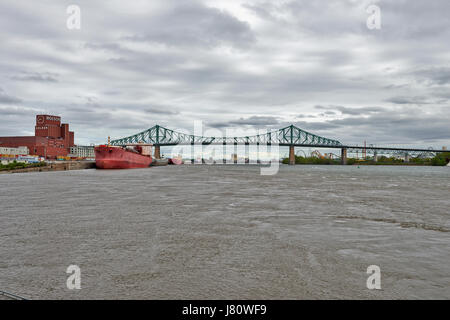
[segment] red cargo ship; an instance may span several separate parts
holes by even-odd
[[[117,169],[140,168],[149,167],[152,161],[151,152],[151,145],[137,144],[136,145],[118,146],[102,145],[94,147],[96,162],[96,167],[99,169]]]

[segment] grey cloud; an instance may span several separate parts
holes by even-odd
[[[407,84],[388,84],[390,85],[386,85],[381,88],[385,89],[400,89],[407,88],[411,85]]]
[[[147,27],[143,33],[136,34],[125,37],[125,39],[136,41],[141,41],[162,43],[171,46],[201,46],[212,47],[223,44],[239,47],[245,47],[254,42],[255,39],[248,23],[241,21],[224,11],[217,9],[200,5],[195,2],[183,2],[174,7],[169,11],[149,21]]]
[[[374,113],[378,113],[384,111],[385,111],[385,109],[380,107],[364,107],[358,108],[340,107],[336,107],[336,109],[340,111],[342,114],[353,115],[360,115]]]
[[[64,119],[75,125],[83,127],[100,127],[112,129],[121,129],[134,130],[137,132],[149,127],[150,121],[142,114],[137,113],[135,114],[128,114],[125,122],[122,115],[114,108],[107,109],[97,104],[87,104],[83,105],[72,105],[64,111]]]
[[[18,106],[0,106],[0,112],[1,116],[5,117],[6,116],[18,117],[22,118],[25,116],[29,116],[34,117],[33,113],[42,112],[42,110],[37,108],[33,108]]]
[[[380,107],[361,107],[355,108],[340,106],[328,106],[316,105],[315,108],[318,109],[325,110],[329,110],[323,113],[326,115],[332,115],[337,114],[332,110],[336,110],[340,112],[341,114],[346,115],[362,115],[366,114],[377,113],[385,111],[387,109]]]
[[[326,131],[332,129],[338,128],[340,126],[336,124],[335,124],[331,121],[326,121],[322,122],[316,121],[314,122],[300,121],[293,122],[297,127],[315,134],[320,134],[320,132]],[[331,134],[329,134],[328,138],[331,138]]]
[[[233,120],[225,122],[213,122],[207,125],[211,126],[209,127],[220,128],[224,127],[243,126],[253,126],[257,127],[266,126],[273,126],[279,124],[280,124],[280,122],[279,118],[272,116],[252,116],[245,118],[241,118],[237,120]]]
[[[22,100],[13,96],[6,94],[6,93],[1,87],[0,90],[0,104],[13,104],[22,102]]]
[[[417,96],[414,97],[393,97],[385,101],[390,102],[396,104],[427,104],[428,102],[426,98],[427,97]]]
[[[84,44],[84,48],[95,50],[105,50],[117,52],[118,51],[126,51],[119,44],[115,43],[95,43],[89,42]]]
[[[417,0],[410,0],[388,1],[384,0],[374,1],[354,1],[350,0],[334,1],[320,1],[296,0],[279,3],[268,1],[255,1],[245,4],[245,8],[253,12],[261,18],[277,22],[283,22],[297,25],[304,33],[322,36],[326,34],[340,37],[350,34],[366,35],[371,38],[378,37],[384,40],[403,39],[424,39],[429,37],[446,36],[449,32],[447,17],[441,13],[450,11],[450,5],[448,1],[437,1],[432,4],[428,2]],[[369,15],[366,11],[367,7],[373,4],[378,5],[381,9],[382,25],[381,30],[371,31],[366,27],[366,21]]]
[[[414,71],[412,74],[417,80],[425,82],[430,85],[445,85],[450,84],[450,67],[431,67]]]
[[[180,113],[179,111],[171,109],[171,107],[169,106],[161,106],[163,105],[157,106],[153,105],[152,107],[149,107],[145,109],[146,114],[147,113],[154,114],[174,115],[176,115]]]
[[[104,93],[102,94],[113,96],[119,95],[122,93],[118,90],[107,90],[102,92]]]
[[[364,4],[350,1],[340,1],[326,2],[301,0],[278,3],[268,1],[264,1],[251,4],[245,4],[245,8],[253,12],[262,19],[270,20],[277,23],[294,24],[300,31],[313,34],[334,34],[360,33],[367,30],[365,26],[366,15]]]
[[[55,82],[59,81],[56,78],[58,75],[54,73],[45,72],[41,73],[37,72],[22,72],[21,74],[15,75],[11,77],[12,80],[25,81],[47,82]]]
[[[320,115],[312,114],[298,114],[300,115],[296,115],[295,118],[299,119],[310,118],[316,118],[320,117]]]
[[[265,2],[265,3],[258,5],[248,3],[244,3],[242,6],[255,14],[259,17],[266,20],[276,20],[276,17],[272,15],[271,11],[273,11],[274,10],[273,5],[271,2]]]
[[[17,1],[15,3],[6,1],[2,1],[0,4],[0,12],[2,12],[2,19],[0,19],[0,29],[7,33],[23,39],[35,39],[37,38],[47,40],[58,36],[63,28],[55,29],[52,20],[47,17],[49,16],[43,17],[42,15],[51,13],[50,12],[48,4],[38,2],[34,2],[32,7],[29,6],[30,3]],[[61,10],[66,10],[63,6]]]
[[[408,1],[402,0],[400,1],[380,1],[380,5],[383,17],[383,25],[385,29],[389,30],[389,33],[384,33],[384,36],[403,40],[408,39],[412,39],[416,40],[430,37],[445,36],[449,34],[448,23],[448,19],[442,12],[450,12],[450,3],[447,1],[439,1],[427,2],[418,0]]]
[[[227,122],[214,122],[210,123],[207,123],[208,127],[217,128],[225,128],[230,126],[231,125]]]

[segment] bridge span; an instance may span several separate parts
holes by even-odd
[[[191,145],[263,145],[269,146],[273,145],[289,147],[289,164],[295,164],[295,147],[305,147],[341,149],[341,163],[346,165],[348,152],[352,152],[360,150],[374,155],[376,161],[378,154],[401,154],[405,156],[405,161],[409,161],[410,156],[425,154],[435,154],[441,152],[449,152],[445,149],[425,148],[395,147],[381,146],[362,146],[347,144],[342,144],[340,141],[316,135],[292,125],[276,130],[261,134],[251,136],[231,137],[210,137],[206,136],[192,135],[172,130],[156,124],[155,126],[131,136],[110,141],[112,145],[123,145],[143,142],[153,144],[155,148],[155,157],[160,158],[160,146]]]

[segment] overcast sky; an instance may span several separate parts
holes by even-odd
[[[308,131],[346,143],[403,144],[450,146],[450,18],[450,0],[392,0],[280,1],[232,0],[177,1],[169,0],[50,1],[1,0],[0,7],[0,135],[34,135],[35,113],[59,114],[75,131],[76,144],[102,143],[109,134],[113,139],[131,135],[157,124],[176,129],[193,130],[193,120],[202,120],[205,126],[219,130],[230,128],[268,130],[294,124]],[[66,27],[67,7],[75,3],[81,8],[81,30],[71,30]],[[370,30],[365,23],[370,15],[365,10],[372,3],[381,8],[381,29]]]

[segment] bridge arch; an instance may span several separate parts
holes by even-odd
[[[316,135],[292,125],[262,134],[252,136],[230,137],[211,137],[186,134],[169,129],[159,125],[155,126],[131,136],[110,141],[112,145],[123,145],[142,142],[153,144],[157,146],[166,146],[182,144],[201,144],[205,145],[214,144],[242,144],[246,145],[253,144],[277,144],[283,146],[306,146],[327,147],[331,146],[336,147],[342,145],[338,140],[331,139]]]

